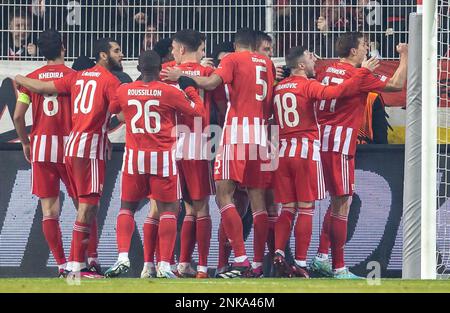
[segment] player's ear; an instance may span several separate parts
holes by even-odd
[[[108,54],[105,52],[100,52],[100,59],[102,59],[106,61],[108,58]]]

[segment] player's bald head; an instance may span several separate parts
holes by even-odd
[[[156,73],[160,71],[161,69],[161,59],[159,55],[155,51],[151,50],[146,50],[142,52],[141,51],[138,62],[138,69],[140,72],[151,73]]]

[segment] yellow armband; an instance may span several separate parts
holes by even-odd
[[[19,101],[28,105],[29,105],[31,101],[30,102],[30,98],[29,95],[28,95],[24,93],[19,93],[18,97],[18,101]]]

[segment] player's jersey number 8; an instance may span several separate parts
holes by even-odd
[[[159,106],[159,100],[150,100],[146,101],[144,105],[139,101],[134,99],[128,100],[128,106],[136,106],[137,111],[135,115],[131,121],[131,127],[132,133],[138,134],[142,134],[146,132],[151,134],[158,133],[161,129],[161,120],[159,112],[150,111],[152,106]],[[145,131],[144,132],[144,128],[137,127],[136,123],[143,115]],[[150,118],[153,118],[155,127],[152,127]]]
[[[59,105],[57,97],[57,94],[46,94],[45,96],[44,94],[43,109],[44,113],[48,116],[50,117],[55,115],[57,114],[59,109]],[[52,108],[51,110],[50,108],[50,103]]]

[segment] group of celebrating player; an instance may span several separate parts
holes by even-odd
[[[203,64],[205,35],[193,30],[182,30],[173,35],[172,52],[175,60],[161,65],[160,55],[150,50],[141,53],[138,64],[142,79],[123,85],[110,71],[121,69],[123,56],[119,44],[110,38],[98,39],[94,49],[97,66],[76,72],[64,66],[64,48],[57,30],[45,30],[37,43],[48,64],[26,76],[16,75],[16,82],[20,86],[14,120],[26,159],[32,164],[32,192],[40,198],[43,211],[43,232],[59,268],[60,276],[77,275],[89,278],[102,278],[97,257],[97,230],[96,217],[105,177],[106,161],[110,155],[111,147],[107,134],[112,113],[127,125],[121,180],[121,205],[116,227],[119,256],[117,262],[103,274],[108,277],[120,276],[131,268],[128,254],[135,225],[134,216],[141,200],[151,198],[149,212],[144,224],[144,266],[141,277],[208,277],[208,255],[212,229],[209,211],[209,197],[214,194],[221,214],[219,229],[219,261],[216,278],[262,277],[266,243],[279,277],[309,277],[309,269],[329,277],[356,278],[344,265],[344,250],[347,234],[347,218],[354,188],[354,160],[357,132],[361,124],[368,91],[399,91],[405,85],[408,53],[407,44],[399,44],[400,64],[392,78],[372,74],[378,66],[378,59],[366,59],[368,47],[361,33],[345,33],[336,41],[336,51],[341,59],[316,74],[314,53],[301,46],[292,47],[285,59],[286,68],[275,68],[271,60],[271,38],[262,32],[241,28],[234,36],[235,51],[223,57],[218,67]],[[69,258],[65,258],[58,219],[60,210],[59,197],[60,179],[64,182],[77,210]],[[327,190],[332,200],[323,222],[319,250],[308,270],[306,259],[311,236],[314,201],[325,197]],[[252,211],[254,232],[253,259],[251,264],[244,245],[242,218],[249,204]],[[208,129],[212,105],[223,123],[214,155],[207,143],[212,134]],[[180,199],[183,199],[186,212],[182,227],[178,267],[173,267]],[[295,238],[295,263],[291,265],[285,261],[285,249],[293,227]],[[33,124],[30,136],[25,131],[25,114],[31,102],[33,113]],[[190,264],[196,242],[199,257],[196,271]],[[228,266],[231,249],[234,253],[234,262]],[[327,256],[331,247],[332,264]]]

